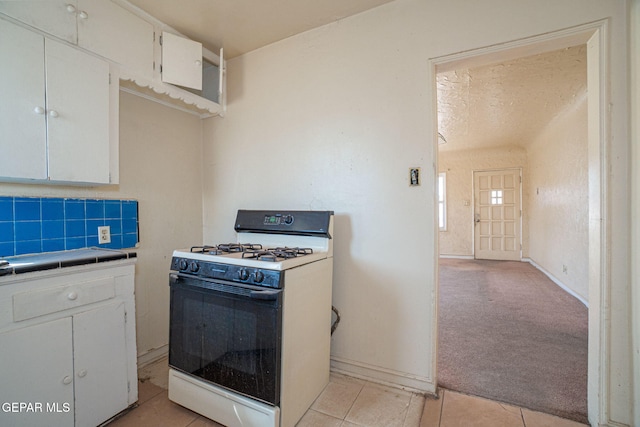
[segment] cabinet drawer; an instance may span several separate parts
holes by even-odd
[[[41,290],[24,292],[13,295],[13,321],[20,321],[77,307],[109,299],[115,297],[115,277],[107,277],[100,279]]]

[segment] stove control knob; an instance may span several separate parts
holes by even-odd
[[[254,274],[254,282],[259,283],[263,282],[264,278],[264,274],[262,271],[258,270],[256,270]]]
[[[200,267],[199,266],[197,262],[193,261],[192,261],[189,266],[190,271],[194,273],[198,272]]]
[[[283,220],[284,224],[289,225],[293,224],[294,218],[292,215],[285,215],[283,218]]]
[[[178,263],[178,266],[180,270],[186,270],[188,267],[188,261],[184,259],[180,259]]]
[[[246,269],[242,269],[238,271],[238,276],[240,280],[245,281],[249,278],[249,274],[247,270]]]

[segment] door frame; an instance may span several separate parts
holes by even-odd
[[[589,307],[588,374],[587,398],[588,402],[588,418],[593,425],[611,425],[611,388],[611,321],[610,317],[611,273],[611,209],[608,196],[610,185],[607,169],[610,162],[611,116],[607,113],[610,100],[608,51],[610,42],[609,20],[606,19],[558,31],[472,50],[460,52],[429,59],[429,81],[431,88],[432,155],[434,160],[433,182],[437,184],[438,162],[438,126],[436,76],[438,72],[499,62],[579,45],[587,44],[588,123],[589,211]],[[434,286],[433,301],[431,370],[435,388],[437,386],[438,319],[439,274],[438,269],[439,247],[437,216],[437,200],[434,200],[435,219],[434,226]]]

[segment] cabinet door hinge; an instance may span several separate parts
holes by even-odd
[[[159,44],[162,45],[163,43],[163,39],[161,34],[159,37]]]

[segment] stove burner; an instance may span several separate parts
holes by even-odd
[[[260,248],[257,250],[250,249],[243,252],[242,256],[243,258],[256,259],[262,261],[277,262],[278,258],[287,259],[314,253],[311,248],[297,248],[279,247],[277,248],[270,248],[263,250]]]
[[[221,244],[213,246],[206,245],[204,246],[197,246],[191,247],[190,251],[193,253],[200,253],[214,255],[224,255],[226,254],[243,252],[251,250],[251,251],[260,250],[262,249],[262,245],[258,244],[248,244],[230,243],[225,244]]]

